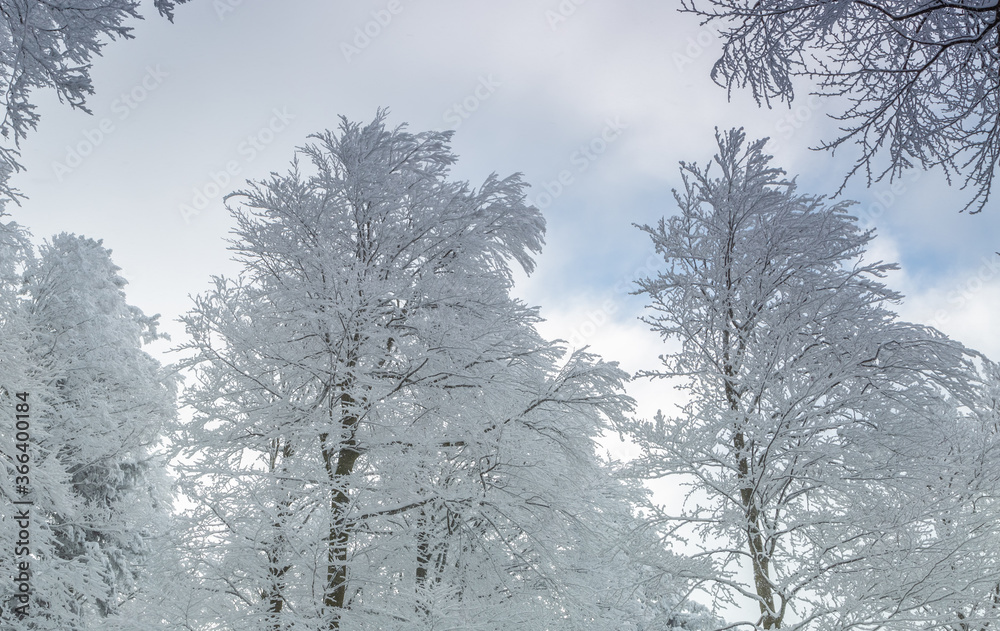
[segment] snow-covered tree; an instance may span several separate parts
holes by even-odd
[[[852,594],[855,620],[887,606],[894,612],[885,628],[907,631],[916,628],[937,628],[955,631],[986,631],[994,627],[1000,615],[1000,533],[996,526],[1000,516],[1000,427],[998,423],[998,373],[996,365],[981,358],[978,373],[968,375],[975,393],[963,405],[933,397],[907,409],[897,406],[873,416],[876,422],[844,435],[851,440],[864,443],[846,453],[842,463],[846,479],[844,503],[852,507],[854,540],[841,551],[841,557],[853,565],[851,574],[839,578],[839,589]],[[869,584],[873,575],[879,579],[878,590]]]
[[[509,296],[512,262],[531,272],[545,226],[538,210],[525,204],[521,179],[491,175],[479,188],[448,180],[450,134],[386,128],[384,111],[369,125],[343,121],[338,133],[324,132],[302,151],[308,173],[298,166],[237,194],[235,237],[230,244],[243,271],[237,279],[218,278],[184,319],[191,340],[184,345],[196,383],[184,396],[195,417],[181,437],[185,492],[194,500],[189,553],[201,576],[199,604],[182,623],[228,629],[502,629],[619,628],[631,601],[616,535],[628,531],[630,512],[623,486],[608,477],[595,455],[594,439],[611,418],[622,423],[631,402],[620,393],[624,372],[582,351],[569,356],[536,334],[537,313]]]
[[[32,263],[34,252],[25,228],[12,221],[0,222],[0,371],[0,385],[3,389],[0,393],[6,397],[10,388],[17,389],[16,384],[26,378],[23,372],[25,367],[23,352],[27,337],[25,321],[20,295],[23,287],[25,269]],[[0,220],[9,217],[4,211],[0,202]]]
[[[30,337],[22,357],[34,387],[29,399],[32,408],[30,497],[34,500],[31,528],[32,578],[31,601],[25,619],[4,619],[4,628],[49,629],[101,629],[123,602],[136,598],[143,584],[151,537],[164,527],[169,507],[165,493],[164,462],[153,455],[161,434],[174,417],[174,383],[140,346],[156,338],[156,319],[127,304],[122,289],[125,283],[101,242],[63,233],[41,248],[38,259],[27,270],[24,307]]]
[[[798,76],[817,83],[816,94],[844,98],[846,107],[836,116],[843,134],[820,145],[829,150],[854,141],[861,154],[848,177],[861,170],[869,184],[912,167],[941,167],[948,176],[964,175],[964,186],[974,192],[966,207],[978,212],[987,205],[1000,156],[1000,8],[995,0],[683,0],[683,10],[695,13],[716,26],[723,38],[723,52],[712,72],[713,79],[731,89],[749,86],[758,102],[792,101]]]
[[[666,269],[638,283],[651,302],[647,323],[665,339],[680,342],[676,350],[662,356],[664,368],[646,375],[680,379],[690,398],[679,417],[634,424],[629,430],[644,450],[632,469],[643,478],[674,476],[691,487],[688,499],[678,513],[657,515],[679,537],[695,535],[703,557],[712,560],[715,568],[704,576],[719,602],[755,601],[761,617],[744,623],[761,628],[847,628],[899,618],[901,603],[879,575],[861,570],[893,559],[895,566],[915,572],[891,589],[915,589],[918,571],[929,571],[906,541],[885,539],[885,529],[902,518],[887,511],[873,511],[872,500],[908,476],[927,484],[911,465],[895,467],[877,461],[885,445],[915,440],[916,421],[940,434],[974,398],[976,375],[971,353],[934,330],[897,321],[888,306],[900,298],[878,280],[895,265],[864,261],[864,250],[874,234],[859,230],[845,203],[828,205],[823,198],[799,194],[762,152],[764,140],[747,145],[742,130],[718,135],[717,171],[683,163],[684,189],[675,194],[681,213],[654,226],[642,226],[664,258]],[[925,432],[919,441],[926,446],[932,437]]]
[[[17,601],[18,562],[25,559],[20,553],[25,546],[18,546],[20,528],[15,519],[18,506],[13,502],[29,500],[28,490],[17,469],[26,463],[18,461],[18,455],[23,453],[27,459],[34,455],[25,441],[18,441],[18,420],[22,421],[21,427],[26,428],[24,419],[17,419],[18,414],[28,413],[30,430],[30,413],[38,392],[37,383],[30,374],[27,350],[30,337],[24,305],[20,298],[26,267],[32,263],[33,250],[26,231],[14,221],[0,222],[0,407],[0,456],[2,463],[0,470],[0,545],[5,552],[0,559],[0,623],[5,629],[16,616],[16,608],[24,604]],[[0,210],[0,218],[7,219],[7,215]],[[23,451],[18,450],[19,443],[25,447]]]
[[[86,97],[94,92],[90,77],[90,60],[100,52],[105,43],[102,38],[130,38],[131,27],[124,25],[129,19],[142,19],[138,12],[139,0],[65,0],[58,2],[42,2],[31,0],[0,0],[0,85],[4,94],[4,116],[0,126],[0,134],[5,140],[0,145],[0,192],[14,200],[20,196],[8,183],[10,175],[23,167],[17,161],[19,144],[29,130],[36,128],[39,118],[31,99],[32,91],[38,88],[53,88],[60,101],[87,112]],[[159,13],[172,21],[174,7],[189,0],[155,0],[154,4]]]

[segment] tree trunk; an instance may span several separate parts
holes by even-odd
[[[742,427],[736,426],[733,435],[733,449],[737,462],[740,497],[744,512],[748,550],[751,558],[755,589],[761,614],[761,625],[764,630],[781,628],[782,616],[776,613],[773,589],[770,577],[770,559],[760,525],[761,513],[754,494],[754,482],[750,474],[750,462],[746,452],[746,437]],[[728,304],[726,310],[727,322],[722,332],[723,352],[723,370],[725,378],[725,395],[731,411],[741,412],[741,393],[734,385],[737,374],[737,364],[745,348],[743,338],[740,334],[740,325],[736,321],[733,305]],[[731,223],[723,261],[726,271],[725,281],[727,296],[732,296],[734,285],[732,274],[732,255],[736,246],[736,226]],[[749,326],[750,322],[742,322],[743,327]]]
[[[339,397],[342,434],[345,438],[335,446],[329,445],[329,435],[325,433],[320,436],[324,464],[332,488],[330,508],[331,512],[330,528],[325,542],[328,551],[327,558],[328,562],[324,600],[324,608],[333,615],[329,629],[335,631],[340,629],[340,617],[346,601],[348,548],[350,543],[350,527],[346,518],[350,500],[344,481],[352,473],[359,454],[355,437],[358,421],[356,413],[348,409],[356,402],[350,395],[344,393]]]
[[[275,537],[270,547],[266,552],[268,561],[268,572],[270,579],[270,586],[261,593],[262,600],[268,603],[268,610],[271,619],[270,624],[273,631],[280,631],[282,625],[280,619],[285,603],[283,591],[285,575],[291,567],[288,563],[282,564],[283,545],[285,541],[284,531],[287,526],[286,520],[291,516],[292,495],[283,488],[285,484],[279,480],[279,486],[284,493],[279,492],[278,510],[272,527]],[[293,450],[288,442],[281,446],[280,440],[276,440],[270,455],[270,472],[275,473],[278,469],[287,470],[285,463],[293,454]]]
[[[735,431],[733,439],[734,450],[738,455],[738,464],[740,487],[740,494],[746,520],[747,543],[752,562],[755,590],[758,596],[761,615],[761,625],[763,629],[776,629],[781,627],[782,616],[776,613],[773,589],[770,579],[770,557],[765,545],[765,539],[760,527],[760,510],[754,497],[752,481],[749,475],[749,462],[744,452],[745,446],[745,437],[741,431]]]

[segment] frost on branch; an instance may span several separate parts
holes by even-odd
[[[125,25],[129,19],[142,19],[137,9],[139,4],[138,0],[62,0],[56,3],[24,0],[0,0],[0,88],[4,96],[2,103],[4,114],[0,129],[4,141],[0,143],[0,195],[16,201],[21,195],[8,184],[10,176],[23,168],[18,161],[20,141],[26,137],[28,131],[37,127],[39,116],[31,100],[32,92],[39,88],[52,88],[61,102],[90,113],[86,106],[86,98],[94,92],[90,76],[90,63],[93,56],[99,55],[105,43],[102,39],[130,38],[132,28]],[[160,13],[172,21],[174,6],[189,0],[155,0],[155,6]]]
[[[185,396],[195,418],[177,440],[185,448],[184,489],[198,505],[191,519],[188,555],[199,566],[204,601],[213,603],[205,622],[235,629],[284,629],[293,625],[329,629],[506,629],[619,628],[633,599],[628,557],[615,540],[631,516],[626,491],[600,467],[593,440],[612,418],[618,423],[632,403],[620,392],[625,373],[584,352],[562,361],[564,349],[537,336],[538,312],[509,297],[512,264],[531,271],[545,228],[539,210],[526,204],[520,176],[490,176],[478,187],[448,179],[450,134],[387,128],[383,111],[366,126],[343,120],[339,130],[315,134],[289,170],[229,197],[237,227],[230,247],[241,267],[239,278],[218,278],[184,319],[191,340],[184,345],[196,380]]]
[[[682,10],[700,15],[722,33],[724,48],[711,76],[729,89],[749,87],[758,102],[792,101],[797,76],[816,83],[816,94],[837,98],[845,104],[837,119],[842,135],[823,143],[821,148],[832,149],[853,141],[861,152],[848,177],[861,171],[868,183],[898,176],[906,169],[940,167],[948,177],[961,176],[973,195],[965,207],[980,212],[988,204],[1000,155],[1000,5],[994,0],[920,0],[684,0]]]
[[[26,413],[18,427],[6,404],[0,425],[4,463],[0,487],[5,500],[0,527],[0,542],[7,551],[0,588],[0,627],[12,630],[106,628],[117,620],[122,606],[148,596],[150,560],[156,557],[155,536],[165,530],[169,506],[163,460],[158,453],[160,436],[174,419],[176,395],[172,378],[140,347],[156,337],[156,319],[127,304],[122,289],[125,283],[101,242],[62,233],[40,248],[38,257],[15,224],[0,226],[2,269],[0,317],[4,333],[0,377],[4,403],[10,404],[15,391],[22,393]],[[20,562],[30,563],[28,600],[14,600],[22,588],[11,580],[21,572]],[[14,500],[30,500],[28,538],[22,536],[13,512],[26,510]],[[18,616],[13,604],[24,605],[26,616]],[[16,555],[16,540],[29,552]]]
[[[694,540],[715,567],[702,576],[719,603],[753,601],[761,616],[745,622],[762,628],[843,629],[866,625],[956,624],[987,609],[997,581],[996,564],[982,554],[988,538],[976,520],[997,517],[988,494],[996,491],[996,481],[979,491],[948,496],[973,474],[978,450],[960,440],[941,441],[960,427],[983,428],[982,417],[996,418],[982,399],[981,357],[932,329],[898,321],[889,306],[901,297],[880,282],[895,265],[864,260],[865,247],[874,235],[859,230],[845,203],[830,205],[823,198],[800,194],[763,153],[763,140],[746,145],[742,129],[718,135],[718,153],[710,167],[682,164],[684,188],[675,194],[680,212],[654,226],[642,226],[664,258],[664,269],[638,283],[650,302],[645,321],[666,340],[680,341],[680,350],[663,355],[663,369],[646,373],[649,377],[678,379],[690,398],[678,417],[629,424],[628,430],[643,448],[643,456],[630,466],[636,476],[651,478],[670,476],[691,485],[687,502],[677,514],[657,513],[670,538]],[[958,577],[971,566],[986,573],[981,585],[964,593],[954,586],[970,583]],[[948,605],[931,604],[930,595],[948,592]],[[890,569],[897,582],[882,580]],[[971,532],[949,524],[973,525]],[[979,510],[979,518],[958,517]],[[741,568],[753,579],[742,581]]]

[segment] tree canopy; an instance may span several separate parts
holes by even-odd
[[[654,511],[675,545],[693,534],[701,556],[712,562],[704,583],[719,603],[754,602],[761,616],[743,623],[757,628],[838,629],[887,624],[958,624],[989,609],[996,571],[975,530],[941,526],[968,512],[996,516],[985,489],[956,494],[941,487],[976,475],[978,448],[939,441],[960,426],[981,427],[974,435],[988,437],[995,412],[978,394],[991,380],[978,375],[978,355],[929,328],[898,321],[889,306],[901,297],[879,281],[895,264],[865,261],[865,248],[874,234],[859,229],[847,203],[829,204],[821,197],[800,194],[763,152],[764,139],[747,144],[741,129],[718,135],[718,150],[711,168],[683,163],[684,188],[675,194],[681,213],[654,226],[642,226],[664,259],[664,268],[638,284],[651,303],[644,321],[665,339],[681,345],[662,357],[664,368],[645,373],[648,377],[677,379],[689,398],[678,417],[629,422],[628,430],[644,452],[628,469],[643,478],[669,477],[689,486],[688,500],[679,512]],[[960,596],[954,572],[928,570],[946,563],[983,572],[983,594],[971,590],[947,607],[931,606],[929,594]],[[887,583],[875,568],[891,569],[898,581]],[[929,461],[950,462],[942,478]]]
[[[217,601],[216,616],[199,622],[234,629],[283,629],[306,624],[325,628],[614,629],[633,616],[659,618],[653,607],[642,613],[633,593],[649,577],[622,542],[631,522],[630,491],[601,467],[593,441],[612,420],[620,424],[632,403],[621,391],[625,373],[582,350],[563,358],[565,349],[537,336],[538,312],[509,297],[512,263],[530,271],[545,227],[537,208],[526,205],[520,176],[489,176],[478,188],[448,180],[449,134],[386,128],[384,111],[366,126],[344,120],[338,132],[321,132],[300,152],[306,163],[232,196],[237,227],[231,247],[243,271],[236,279],[217,278],[213,290],[199,297],[185,321],[191,340],[183,346],[197,381],[184,397],[196,416],[176,442],[185,448],[184,489],[198,504],[192,527],[190,554],[203,569],[201,588]],[[656,593],[680,620],[682,595]]]

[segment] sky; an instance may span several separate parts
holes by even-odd
[[[856,156],[850,146],[835,155],[809,150],[836,129],[826,115],[838,105],[810,98],[804,85],[791,109],[759,107],[747,93],[728,94],[708,76],[722,47],[718,35],[693,16],[676,12],[677,3],[652,0],[424,0],[331,2],[324,0],[195,0],[177,8],[174,25],[156,15],[149,1],[143,4],[144,21],[135,23],[134,40],[109,42],[91,68],[95,92],[88,102],[92,115],[72,110],[45,91],[34,93],[41,123],[22,144],[23,171],[12,181],[29,199],[7,210],[39,240],[64,231],[103,239],[128,282],[128,300],[149,314],[158,313],[173,341],[153,348],[164,362],[176,359],[165,350],[185,337],[176,319],[190,307],[190,295],[206,290],[211,275],[236,273],[224,240],[232,226],[222,196],[273,171],[283,172],[309,134],[336,128],[341,115],[358,122],[370,121],[379,107],[388,107],[390,125],[407,123],[411,131],[454,129],[453,148],[459,157],[452,176],[479,185],[489,174],[522,172],[531,186],[528,198],[545,212],[548,242],[531,277],[519,276],[514,293],[541,310],[543,335],[591,348],[631,372],[655,368],[666,346],[638,320],[645,302],[629,293],[636,278],[655,273],[658,261],[647,238],[633,224],[650,224],[677,211],[670,190],[680,185],[678,161],[706,163],[714,154],[716,128],[745,127],[749,138],[772,137],[769,151],[805,192],[833,194]],[[908,297],[897,309],[902,318],[931,325],[998,360],[1000,340],[992,325],[1000,306],[1000,210],[996,201],[977,216],[958,212],[968,197],[936,173],[912,172],[893,185],[851,181],[842,197],[855,200],[861,223],[878,231],[868,256],[902,265],[886,282]],[[681,396],[665,383],[638,380],[629,387],[643,416],[667,409]]]

